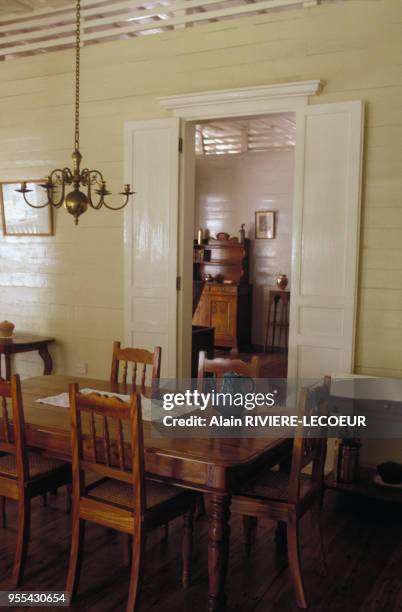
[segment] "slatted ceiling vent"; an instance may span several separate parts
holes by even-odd
[[[145,2],[141,0],[82,0],[81,4],[83,45],[105,41],[159,33],[182,27],[196,26],[204,23],[236,18],[274,11],[306,7],[306,11],[320,3],[335,1],[333,0],[162,0]],[[74,0],[0,0],[0,59],[8,59],[74,47],[74,34],[75,4]]]
[[[242,120],[234,120],[216,121],[209,123],[197,124],[196,129],[196,155],[214,155],[235,154],[247,152],[261,152],[276,149],[292,149],[295,145],[295,138],[296,126],[293,113],[282,113],[267,117]]]

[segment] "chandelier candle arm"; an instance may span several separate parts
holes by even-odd
[[[104,203],[105,207],[112,210],[119,210],[125,207],[128,203],[129,199],[134,192],[132,192],[129,184],[125,184],[123,192],[120,192],[120,195],[124,195],[125,196],[125,200],[123,204],[121,206],[112,208],[105,201]]]
[[[22,182],[17,192],[21,193],[26,204],[33,208],[42,208],[49,206],[57,209],[63,205],[70,214],[74,217],[75,225],[78,225],[79,218],[89,207],[97,211],[103,206],[110,210],[120,210],[126,206],[134,193],[129,184],[125,184],[123,190],[120,194],[124,196],[123,204],[119,206],[112,206],[106,203],[105,196],[112,194],[107,188],[106,183],[101,172],[97,170],[81,169],[82,156],[79,150],[80,142],[80,57],[81,35],[81,5],[80,0],[76,0],[76,33],[75,56],[75,104],[74,127],[74,150],[72,156],[72,168],[54,169],[40,186],[47,192],[47,203],[37,205],[29,202],[27,196],[32,190],[27,188],[27,182]],[[99,196],[97,201],[93,202],[92,188],[96,185],[95,193]],[[66,195],[66,186],[72,185],[73,189]],[[58,199],[54,199],[57,191],[61,192]],[[86,194],[81,188],[86,188]]]
[[[49,205],[49,200],[43,204],[39,205],[34,205],[29,202],[26,196],[26,194],[32,192],[32,189],[27,188],[27,183],[28,182],[24,181],[21,184],[20,189],[17,189],[16,192],[21,193],[24,200],[26,204],[32,208],[44,208]]]
[[[102,175],[100,172],[96,171],[87,170],[87,174],[88,196],[90,206],[96,210],[100,209],[104,203],[104,196],[111,194],[106,188],[106,180],[105,182]],[[97,202],[94,202],[92,198],[92,186],[96,185],[100,187],[94,191],[100,196]]]

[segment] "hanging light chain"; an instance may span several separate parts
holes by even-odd
[[[22,182],[20,188],[15,191],[22,194],[23,199],[27,205],[33,208],[43,208],[47,205],[58,209],[63,205],[74,218],[77,226],[79,217],[90,207],[96,211],[104,206],[111,210],[118,210],[125,207],[133,193],[129,184],[125,184],[121,194],[124,198],[121,206],[111,206],[104,200],[110,193],[100,171],[85,169],[81,171],[80,168],[82,157],[79,151],[80,129],[80,55],[81,33],[81,0],[76,0],[76,34],[75,89],[75,124],[73,162],[72,169],[66,168],[53,170],[41,186],[45,189],[47,196],[47,202],[38,205],[28,202],[27,194],[32,190],[28,189],[27,182]],[[95,184],[97,188],[94,190],[98,197],[96,201],[93,200],[92,189]],[[72,185],[73,189],[66,194],[66,186]],[[55,191],[61,190],[60,196],[56,200]],[[86,189],[87,193],[83,193],[82,187]]]
[[[79,124],[80,118],[79,114],[80,98],[80,55],[81,33],[81,11],[80,0],[76,0],[76,54],[75,77],[75,150],[79,150],[79,140],[80,136],[79,129]]]

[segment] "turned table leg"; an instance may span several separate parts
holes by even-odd
[[[208,553],[209,591],[207,608],[208,612],[216,612],[224,608],[226,598],[224,589],[228,562],[229,550],[229,541],[230,529],[229,525],[230,511],[230,497],[224,495],[210,494],[209,513],[209,530]]]
[[[44,375],[48,375],[51,374],[53,365],[51,356],[48,350],[48,346],[46,345],[38,349],[39,354],[43,361],[44,365]]]

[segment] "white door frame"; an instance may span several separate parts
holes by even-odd
[[[188,239],[189,233],[192,237],[194,230],[194,206],[188,206],[188,202],[194,201],[194,125],[196,121],[234,117],[246,117],[296,111],[308,105],[310,96],[318,95],[322,91],[323,83],[319,79],[301,82],[277,84],[237,89],[203,92],[158,98],[162,107],[181,119],[181,133],[184,143],[181,167],[179,214],[178,274],[181,278],[182,290],[178,294],[177,347],[177,368],[179,377],[189,377],[191,364],[191,335],[185,332],[191,328],[192,310],[192,241]],[[296,148],[298,138],[296,133]]]

